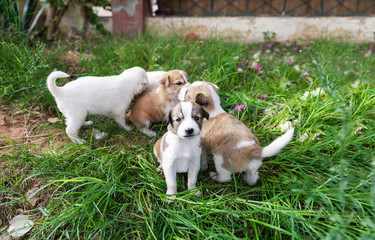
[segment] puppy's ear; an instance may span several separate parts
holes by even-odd
[[[170,78],[169,74],[165,74],[159,81],[160,84],[165,86],[168,87],[170,83]]]
[[[210,116],[209,113],[202,109],[202,116],[208,120]]]
[[[200,105],[203,106],[208,105],[208,98],[201,93],[198,93],[196,96],[195,102]]]

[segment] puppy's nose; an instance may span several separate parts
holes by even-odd
[[[185,130],[186,134],[190,134],[189,135],[193,133],[194,131],[194,129],[192,128],[187,129]]]

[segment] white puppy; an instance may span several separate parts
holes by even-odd
[[[147,72],[147,76],[149,81],[149,87],[156,87],[160,84],[160,80],[165,73],[168,73],[165,71],[149,71],[151,72]]]
[[[196,188],[197,176],[200,168],[201,148],[201,131],[203,120],[203,118],[209,119],[208,113],[201,107],[197,104],[189,102],[181,102],[174,107],[170,112],[168,116],[168,132],[163,135],[156,143],[154,147],[154,153],[157,157],[160,164],[157,170],[159,171],[164,171],[167,187],[167,194],[177,194],[177,189],[176,172],[188,172],[188,189]],[[200,196],[201,194],[199,190],[195,195]],[[173,199],[175,196],[168,197]]]
[[[179,97],[181,101],[192,101],[197,103],[203,107],[209,114],[211,118],[203,123],[202,145],[204,149],[212,153],[217,173],[213,172],[210,173],[211,177],[219,182],[225,182],[230,180],[232,172],[246,172],[243,179],[250,185],[254,185],[259,178],[258,169],[262,164],[262,159],[276,154],[291,141],[294,132],[294,128],[275,140],[269,145],[265,147],[260,146],[257,138],[251,132],[248,127],[231,115],[225,112],[221,106],[219,97],[216,85],[208,82],[194,82],[188,87],[183,89],[180,93]],[[202,154],[202,168],[206,168],[207,165],[205,153]]]
[[[119,124],[129,132],[132,128],[127,126],[125,120],[125,114],[128,107],[134,96],[142,92],[148,86],[148,79],[145,70],[139,67],[134,67],[124,71],[120,75],[101,77],[88,76],[79,78],[74,81],[68,83],[61,87],[56,87],[56,79],[70,77],[66,73],[59,71],[52,72],[47,79],[47,85],[49,90],[55,99],[58,108],[65,117],[67,127],[66,132],[70,139],[74,142],[81,144],[86,142],[78,137],[78,131],[81,126],[88,126],[93,123],[90,121],[85,121],[87,114],[101,114],[113,118]]]

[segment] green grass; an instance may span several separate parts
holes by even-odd
[[[80,75],[106,75],[117,74],[134,65],[155,70],[184,69],[192,81],[203,80],[218,84],[223,107],[246,124],[265,146],[281,134],[279,125],[287,121],[293,121],[296,128],[294,139],[277,156],[264,160],[257,185],[250,187],[243,182],[241,174],[234,174],[230,183],[220,184],[210,179],[208,172],[200,172],[197,187],[202,191],[202,198],[194,196],[195,191],[187,191],[185,174],[178,174],[178,197],[174,204],[168,204],[165,198],[166,185],[163,176],[156,172],[157,162],[152,149],[157,138],[149,139],[135,130],[128,134],[113,121],[99,116],[90,116],[95,122],[93,127],[109,133],[104,141],[91,140],[91,128],[81,130],[81,135],[90,142],[80,147],[69,142],[59,150],[43,149],[37,151],[21,144],[0,155],[4,174],[0,178],[0,209],[3,226],[16,214],[16,208],[24,208],[36,224],[28,235],[29,239],[375,239],[375,89],[374,74],[375,64],[374,43],[355,44],[329,38],[281,44],[248,44],[229,42],[218,39],[187,41],[177,36],[168,38],[147,34],[143,37],[133,40],[98,37],[75,43],[54,42],[45,44],[18,36],[2,37],[0,75],[1,82],[0,91],[3,104],[12,104],[27,108],[38,105],[43,111],[51,110],[58,116],[56,106],[45,85],[46,76],[54,69],[72,71],[63,58],[69,50],[79,51],[80,62],[73,73]],[[32,180],[42,181],[45,185],[39,190],[43,197],[34,207],[27,201],[25,187]],[[263,75],[255,70],[238,72],[238,64],[249,60],[260,50],[258,65],[262,65]],[[309,96],[306,101],[299,98],[305,93],[319,87],[326,92],[320,96]],[[160,136],[167,130],[163,124],[154,124],[153,128]],[[232,108],[237,104],[245,104],[246,112],[235,112]],[[305,141],[297,141],[305,132],[309,135]],[[305,71],[309,71],[309,78],[299,76]],[[257,98],[261,94],[269,95],[263,100]],[[364,127],[360,133],[354,134],[358,127]],[[356,80],[360,80],[359,86],[351,86]],[[268,114],[269,107],[275,111],[273,115]],[[312,137],[321,131],[318,140]],[[292,59],[293,64],[287,65],[288,59]]]

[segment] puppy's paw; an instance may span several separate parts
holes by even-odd
[[[194,194],[195,196],[200,197],[202,196],[201,191],[199,191]]]
[[[174,203],[174,202],[176,198],[176,196],[175,195],[171,195],[166,197],[167,199],[167,203],[170,204]]]
[[[152,131],[147,131],[149,132],[145,134],[150,137],[155,137],[156,136],[156,132]]]
[[[133,128],[129,126],[125,125],[124,128],[125,130],[129,132],[133,130]]]
[[[86,143],[86,141],[82,139],[76,138],[77,139],[73,139],[73,142],[77,144],[82,144]]]
[[[81,125],[84,127],[85,127],[89,126],[93,124],[93,121],[86,121]]]
[[[161,165],[155,170],[159,173],[162,173],[163,171],[162,165]]]
[[[210,177],[215,180],[217,180],[218,175],[216,174],[218,173],[211,171],[213,172],[209,172]]]

